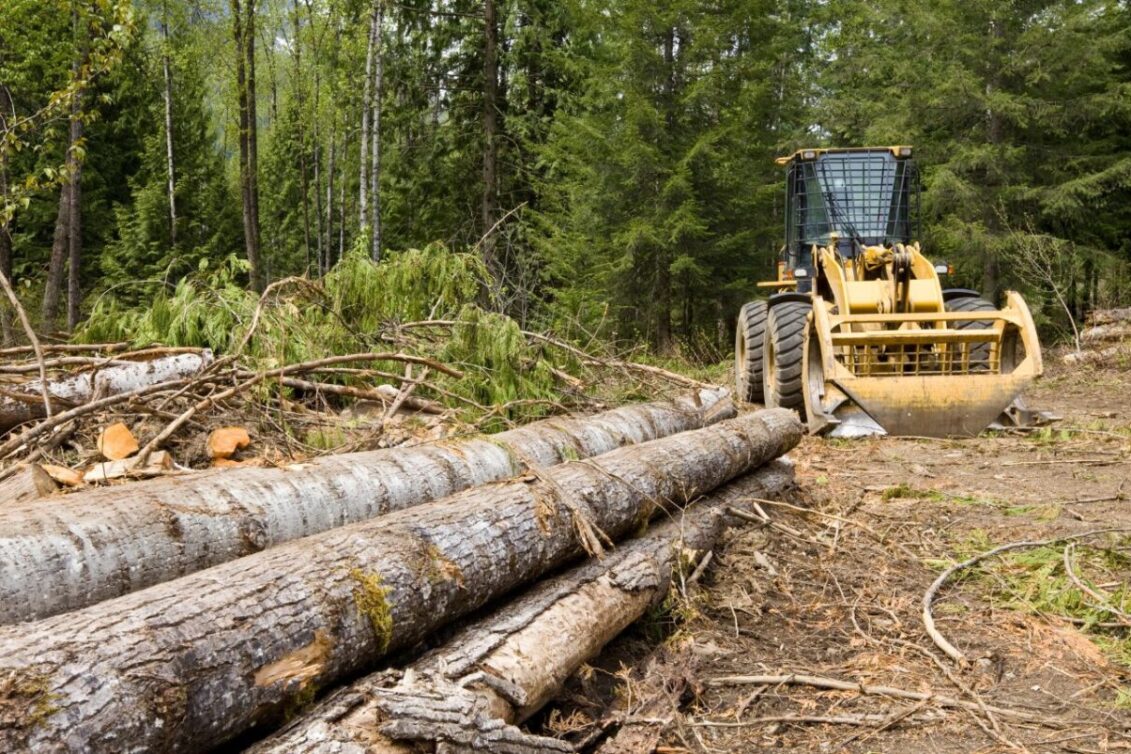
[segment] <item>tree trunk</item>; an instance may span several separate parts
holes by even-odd
[[[496,221],[497,209],[497,150],[498,130],[497,117],[499,104],[498,99],[498,63],[497,56],[498,32],[496,0],[484,0],[484,44],[483,163],[483,179],[481,209],[482,238],[481,243],[483,258],[489,272],[493,275],[497,274],[493,240],[491,231]]]
[[[6,219],[0,221],[0,274],[10,281],[12,280],[12,242],[10,221]],[[6,150],[0,150],[0,209],[5,208],[8,202],[9,180],[8,154]],[[8,308],[8,303],[0,304],[0,343],[6,346],[14,342],[11,314]],[[12,112],[13,105],[8,87],[0,83],[0,131],[7,132],[9,125],[8,114]]]
[[[240,0],[230,0],[236,56],[236,68],[239,132],[241,202],[246,256],[250,267],[249,276],[252,289],[260,293],[263,289],[259,231],[257,185],[256,128],[254,60],[254,0],[246,0],[246,19]]]
[[[358,233],[364,233],[369,223],[367,214],[369,209],[368,192],[369,187],[368,172],[368,159],[370,131],[371,97],[372,99],[374,53],[378,31],[377,3],[373,2],[370,15],[367,40],[361,113],[359,162],[359,182]]]
[[[376,19],[375,77],[371,107],[371,161],[369,177],[370,181],[369,197],[371,204],[370,212],[371,232],[371,257],[374,262],[379,261],[381,253],[382,235],[380,190],[381,156],[380,140],[381,136],[381,110],[383,90],[384,66],[384,53],[382,33],[384,16],[384,0],[377,0],[375,13]]]
[[[306,131],[305,126],[305,95],[302,79],[301,36],[301,26],[298,2],[292,8],[292,18],[294,30],[293,57],[294,64],[293,75],[293,83],[298,114],[296,124],[300,170],[304,249],[304,275],[310,275],[311,253],[310,192]]]
[[[333,194],[335,170],[336,124],[331,130],[330,139],[327,172],[326,204],[327,210],[327,243],[321,271],[323,275],[330,269],[333,256],[334,224],[333,220],[334,204],[334,198]]]
[[[598,536],[619,540],[661,509],[669,512],[782,454],[800,440],[803,430],[794,412],[772,408],[707,428],[614,451],[591,461],[564,464],[505,483],[476,488],[424,505],[315,535],[79,611],[0,630],[0,751],[205,751],[270,718],[316,689],[357,675],[390,652],[413,645],[442,626],[600,546]]]
[[[596,456],[627,444],[650,440],[699,427],[734,412],[728,396],[704,391],[699,399],[625,407],[584,419],[548,420],[486,438],[334,456],[293,467],[269,469],[233,469],[131,485],[127,494],[115,487],[68,495],[50,507],[13,508],[0,512],[0,623],[39,618],[86,606],[252,553],[270,546],[439,498],[474,486],[520,474],[525,466],[551,466],[574,456]]]
[[[82,138],[84,127],[81,112],[82,93],[75,94],[70,121],[70,147],[67,158],[69,169],[68,216],[68,268],[67,329],[72,333],[78,324],[81,302],[81,266],[82,244],[81,178],[83,161],[76,151],[78,145]]]
[[[681,554],[695,553],[701,559],[713,548],[726,523],[725,507],[753,497],[764,498],[778,496],[792,482],[792,466],[777,462],[732,483],[688,508],[678,519],[658,525],[641,537],[627,542],[603,560],[591,560],[558,577],[544,581],[497,612],[465,628],[443,646],[415,662],[393,685],[390,673],[377,673],[343,688],[276,735],[249,749],[248,754],[314,754],[357,750],[373,754],[409,754],[415,750],[410,744],[390,739],[384,732],[414,732],[408,738],[458,746],[479,739],[475,749],[493,751],[501,733],[511,745],[522,742],[516,728],[499,728],[497,720],[513,725],[529,718],[554,696],[572,673],[665,596]],[[471,713],[437,720],[435,697],[455,702]],[[527,745],[561,746],[561,741],[542,741]]]
[[[69,180],[65,180],[60,189],[60,195],[43,303],[43,329],[48,333],[56,330],[67,259],[69,235],[68,229],[69,197]]]
[[[247,70],[246,94],[248,113],[248,166],[249,194],[251,203],[252,235],[255,251],[256,263],[253,268],[252,286],[256,292],[262,292],[266,285],[267,277],[267,266],[262,254],[260,236],[260,222],[258,184],[258,134],[255,53],[256,23],[255,25],[256,0],[246,0],[247,13],[244,25],[245,32]]]
[[[173,142],[173,85],[171,65],[168,47],[169,38],[166,3],[162,2],[162,21],[161,26],[163,47],[162,54],[163,82],[164,86],[163,95],[165,126],[165,138],[167,173],[167,193],[169,209],[170,229],[170,247],[175,247],[177,243],[177,218],[175,194],[175,164]]]
[[[66,406],[80,405],[95,396],[102,397],[131,391],[141,386],[192,375],[211,362],[211,353],[207,351],[202,354],[180,354],[142,362],[120,363],[71,377],[48,382],[48,388],[54,406],[56,399]],[[45,417],[45,411],[39,380],[37,379],[7,390],[8,396],[0,398],[0,434],[6,433],[20,424]]]

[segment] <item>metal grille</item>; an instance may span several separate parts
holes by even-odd
[[[836,346],[834,350],[837,359],[848,371],[860,377],[951,375],[978,373],[997,374],[1001,372],[999,349],[989,342],[941,343],[922,343],[880,346],[872,345],[858,345]],[[993,339],[992,331],[987,331],[987,339]]]
[[[917,230],[919,195],[917,172],[909,159],[896,159],[888,150],[864,152],[827,153],[811,161],[794,161],[788,171],[787,245],[795,259],[802,259],[805,251],[813,244],[826,245],[834,232],[841,240],[840,251],[846,256],[854,256],[858,245],[909,243]]]

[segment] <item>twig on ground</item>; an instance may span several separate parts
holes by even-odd
[[[932,603],[935,596],[940,589],[951,576],[984,560],[1012,550],[1046,546],[1063,542],[1081,539],[1106,533],[1114,533],[1131,531],[1124,527],[1091,530],[1086,532],[1043,540],[1015,542],[993,548],[952,566],[939,575],[924,594],[922,600],[922,619],[926,631],[936,645],[946,654],[961,665],[966,663],[966,657],[944,637],[936,628],[932,613]]]
[[[978,704],[942,694],[911,691],[887,686],[866,684],[857,682],[804,674],[779,674],[777,675],[754,675],[717,677],[706,681],[707,686],[758,685],[803,685],[833,690],[853,691],[866,695],[882,696],[915,701],[929,701],[943,707],[961,708],[981,710]],[[1056,727],[1055,722],[1040,716],[999,707],[987,706],[987,708],[1002,716],[1032,722],[1038,722]]]

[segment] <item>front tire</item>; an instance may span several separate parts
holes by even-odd
[[[811,308],[811,304],[795,301],[785,301],[770,307],[765,331],[763,389],[766,406],[796,409],[805,419],[803,360],[806,329]]]
[[[768,308],[765,301],[753,301],[743,306],[738,316],[736,331],[735,354],[735,369],[736,393],[740,400],[750,403],[760,403],[764,401],[763,382],[763,352]]]
[[[990,302],[979,296],[963,296],[945,301],[945,309],[949,312],[964,312],[969,313],[997,311],[996,307]],[[971,371],[986,371],[990,367],[991,345],[987,343],[970,346],[970,357]],[[953,327],[963,330],[974,329],[985,329],[992,326],[992,322],[988,320],[971,320],[953,323]]]

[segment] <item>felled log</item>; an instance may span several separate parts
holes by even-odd
[[[643,536],[627,542],[601,561],[590,561],[558,577],[543,582],[492,615],[466,627],[442,647],[426,655],[402,673],[376,673],[340,690],[277,734],[250,749],[248,754],[404,754],[415,751],[405,739],[487,751],[555,751],[563,742],[529,736],[509,726],[526,720],[556,694],[569,676],[667,593],[673,569],[700,560],[714,545],[722,529],[728,505],[741,505],[742,498],[778,496],[792,481],[792,466],[778,461],[732,483],[692,505],[677,518],[657,526]]]
[[[151,360],[125,363],[118,362],[103,368],[48,382],[47,390],[51,398],[60,402],[60,409],[89,402],[94,396],[104,397],[132,391],[144,386],[193,375],[213,361],[211,351],[205,349],[199,353],[181,353]],[[44,417],[46,412],[41,393],[41,383],[39,379],[6,388],[0,400],[0,435],[21,424]]]
[[[1085,344],[1093,344],[1116,342],[1131,340],[1131,323],[1121,322],[1090,327],[1083,330],[1081,334],[1081,341]]]
[[[389,652],[409,647],[440,627],[561,566],[604,541],[615,541],[637,528],[661,508],[682,505],[786,452],[799,441],[803,430],[794,412],[778,409],[750,414],[706,428],[613,451],[596,459],[566,463],[504,483],[481,487],[379,518],[337,528],[78,611],[27,624],[0,628],[0,751],[204,751],[310,697],[313,690],[360,674]]]
[[[1121,343],[1100,349],[1091,349],[1068,353],[1060,357],[1063,363],[1070,366],[1085,365],[1092,365],[1101,366],[1114,365],[1131,361],[1131,344]]]
[[[23,464],[10,471],[7,476],[0,480],[0,506],[10,505],[14,503],[38,499],[55,491],[59,486],[46,470],[38,464]]]
[[[1131,307],[1123,307],[1125,308],[1101,309],[1096,309],[1089,312],[1086,318],[1087,324],[1094,326],[1107,325],[1123,322],[1131,322]]]
[[[0,622],[8,623],[45,617],[89,605],[299,538],[449,495],[467,488],[515,476],[529,466],[551,466],[567,459],[590,457],[622,446],[693,429],[734,413],[733,404],[724,390],[703,391],[668,402],[628,406],[586,418],[546,420],[500,434],[417,446],[333,456],[285,467],[225,469],[131,485],[76,493],[57,500],[49,508],[27,504],[0,509]]]

